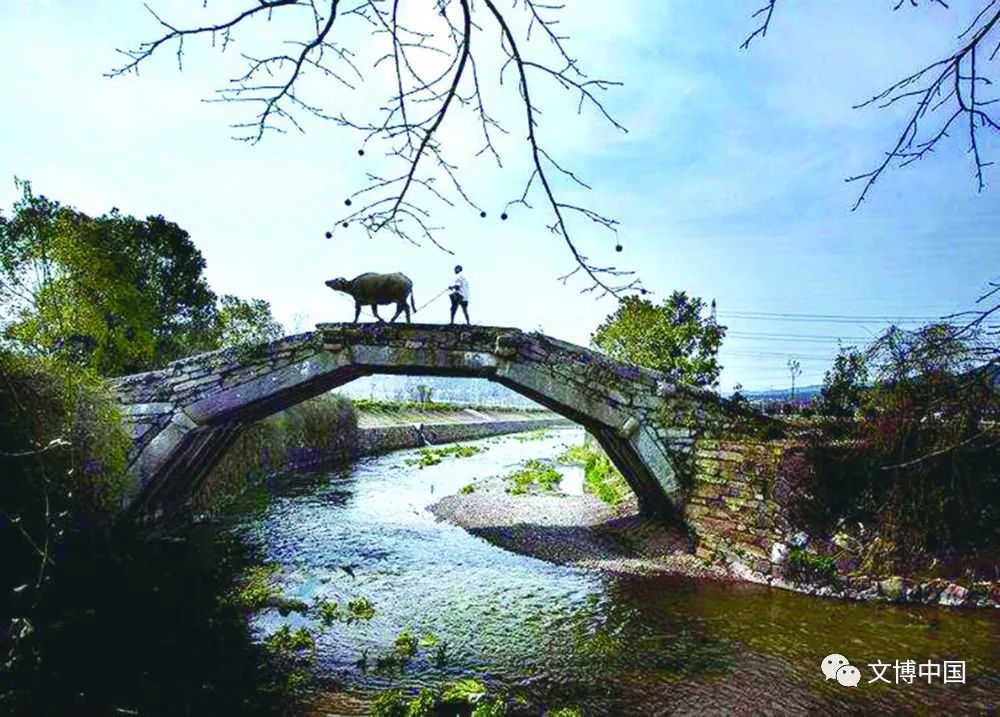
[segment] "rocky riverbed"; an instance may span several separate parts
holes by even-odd
[[[437,517],[457,525],[499,547],[554,563],[615,573],[640,574],[676,574],[703,577],[727,577],[724,570],[703,564],[688,549],[688,540],[682,533],[640,516],[633,500],[614,508],[590,494],[570,495],[560,492],[520,495],[509,494],[502,478],[489,478],[475,482],[474,491],[445,497],[429,508]]]

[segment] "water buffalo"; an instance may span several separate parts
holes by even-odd
[[[396,304],[396,312],[390,321],[394,321],[401,313],[405,312],[407,323],[411,318],[411,306],[407,304],[408,297],[414,313],[416,308],[412,292],[412,282],[406,275],[399,273],[382,274],[368,272],[349,280],[342,278],[328,280],[324,283],[332,289],[352,296],[355,302],[355,311],[354,322],[357,322],[363,305],[369,305],[377,320],[384,321],[377,313],[377,305]]]

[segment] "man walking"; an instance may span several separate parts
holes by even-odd
[[[468,281],[462,273],[463,269],[461,265],[456,265],[454,271],[457,277],[455,284],[450,286],[451,293],[450,324],[454,324],[456,312],[459,306],[461,306],[467,324],[471,324],[468,313],[469,287]]]

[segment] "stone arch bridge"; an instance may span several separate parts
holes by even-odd
[[[130,456],[133,484],[129,493],[130,511],[151,519],[184,503],[246,425],[368,374],[396,374],[486,378],[506,386],[583,426],[594,436],[633,488],[645,512],[676,516],[684,501],[685,471],[694,441],[725,405],[713,393],[670,382],[655,372],[615,362],[599,353],[542,335],[509,328],[380,323],[376,324],[322,324],[314,331],[248,349],[226,349],[173,362],[161,370],[119,378],[112,382],[135,441]]]

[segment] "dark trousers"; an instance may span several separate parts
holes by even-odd
[[[450,323],[454,323],[455,316],[458,308],[461,307],[467,324],[471,323],[469,318],[468,309],[468,302],[463,300],[461,296],[457,291],[450,294],[451,303],[450,314]]]

